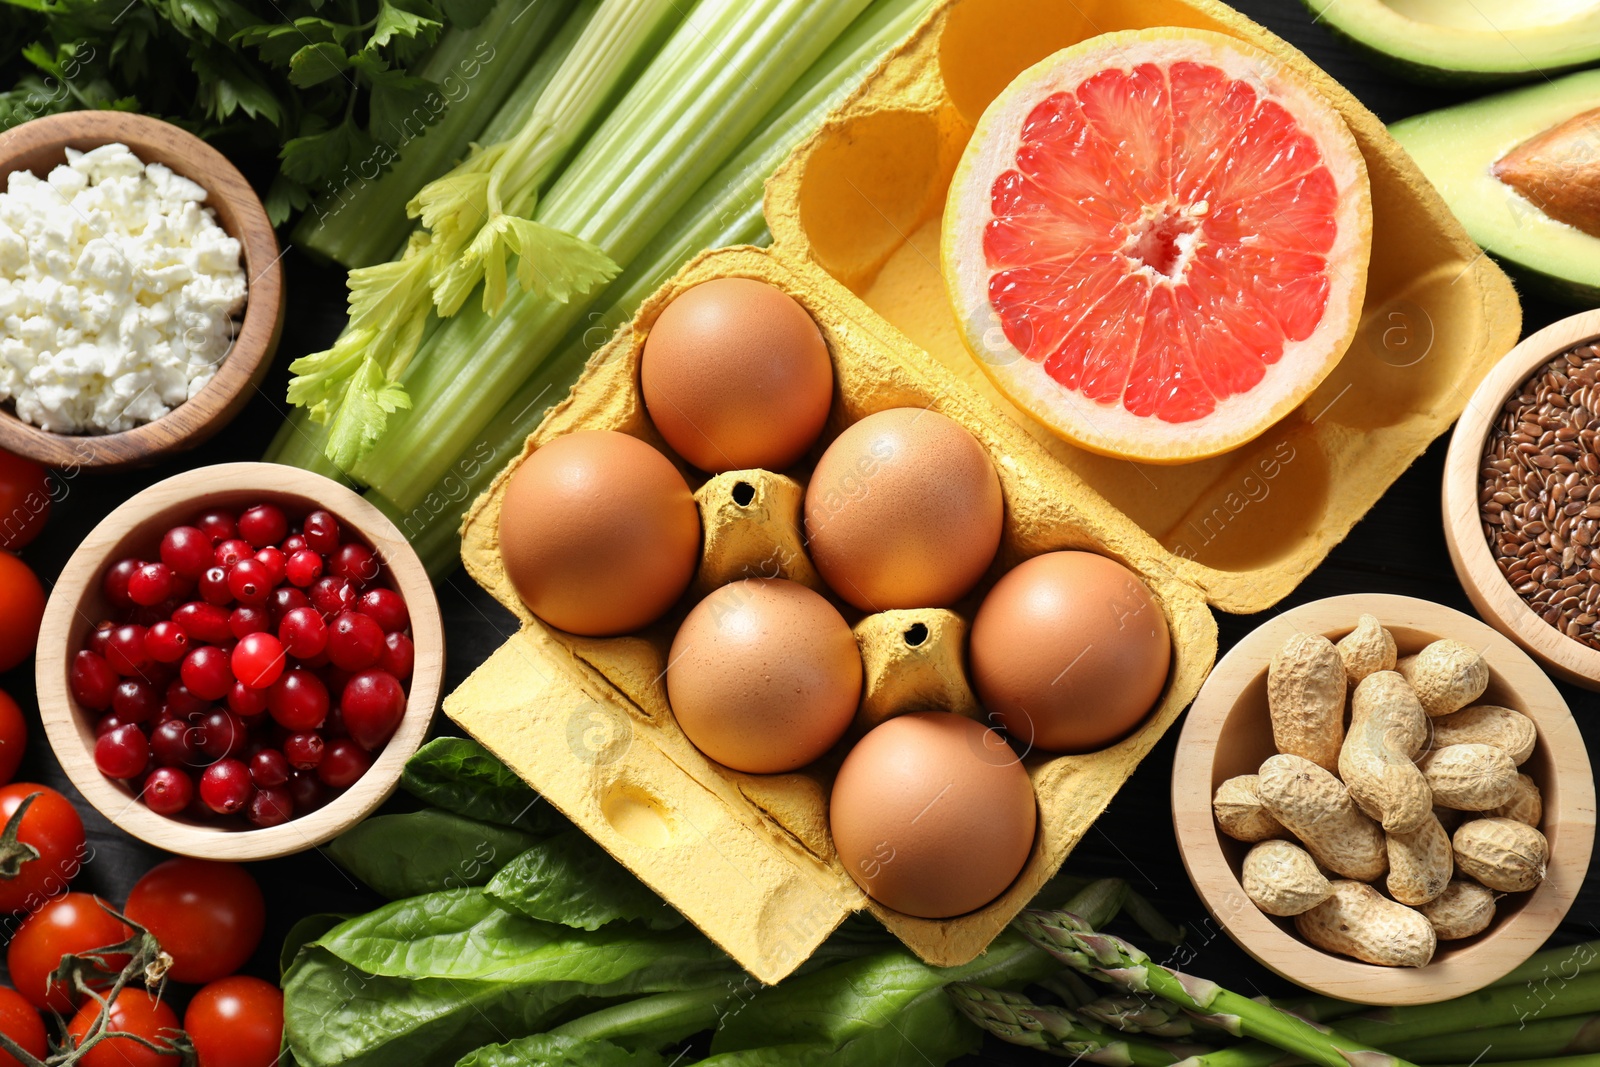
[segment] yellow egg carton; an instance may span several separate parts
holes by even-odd
[[[763,982],[790,974],[850,912],[868,908],[923,960],[949,966],[974,959],[1058,868],[1128,776],[1193,697],[1216,657],[1216,625],[1208,605],[1242,613],[1266,609],[1294,587],[1459,412],[1476,381],[1518,338],[1521,312],[1507,278],[1479,252],[1378,120],[1291,47],[1224,6],[1204,0],[947,0],[894,52],[770,181],[766,206],[775,246],[706,252],[644,303],[629,328],[604,349],[465,519],[463,556],[469,573],[521,619],[522,629],[445,701],[445,711]],[[823,438],[802,464],[801,477],[842,428],[867,414],[901,405],[933,408],[968,428],[993,459],[1007,501],[1002,549],[981,587],[950,611],[854,616],[868,677],[858,730],[915,704],[981,715],[954,664],[973,610],[996,577],[1024,558],[1055,549],[1090,549],[1117,559],[1142,575],[1158,599],[1172,634],[1175,656],[1160,704],[1133,734],[1099,753],[1025,757],[1040,805],[1039,833],[1026,868],[1006,893],[979,911],[945,921],[906,917],[868,900],[836,859],[827,827],[827,788],[847,743],[805,772],[761,777],[733,772],[702,757],[674,723],[664,688],[667,647],[688,606],[753,544],[798,580],[815,584],[814,572],[792,553],[799,492],[762,475],[729,501],[737,476],[709,485],[685,467],[715,538],[694,589],[669,617],[639,635],[595,640],[554,631],[530,615],[509,583],[498,553],[498,519],[507,477],[538,446],[575,429],[630,432],[670,454],[650,423],[637,388],[642,342],[663,307],[689,286],[724,275],[761,279],[793,295],[822,328],[836,372],[836,397]],[[1202,463],[1162,468],[1097,457],[1061,442],[999,397],[962,347],[937,268],[944,189],[984,105],[1029,64],[1094,33],[1160,24],[1230,32],[1303,71],[1344,115],[1367,157],[1374,201],[1373,255],[1363,326],[1349,354],[1303,407],[1247,447]]]

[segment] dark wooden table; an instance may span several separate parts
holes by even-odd
[[[1183,872],[1170,827],[1169,778],[1178,729],[1174,727],[1146,760],[1068,862],[1068,869],[1085,875],[1122,875],[1190,931],[1188,969],[1249,995],[1287,992],[1291,987],[1249,959],[1209,918]],[[259,458],[284,415],[285,367],[290,358],[326,347],[344,321],[343,273],[320,266],[290,249],[286,258],[290,313],[274,375],[241,417],[214,441],[187,457],[148,471],[110,476],[80,475],[66,485],[44,536],[23,554],[48,586],[83,536],[110,510],[134,492],[187,466]],[[1219,616],[1222,652],[1273,612],[1322,597],[1360,591],[1402,593],[1472,610],[1450,566],[1442,532],[1438,493],[1446,441],[1441,439],[1389,490],[1373,510],[1290,597],[1264,616]],[[1302,6],[1289,0],[1237,0],[1235,5],[1300,48],[1388,122],[1466,98],[1472,93],[1411,86],[1366,64],[1320,28]],[[25,706],[34,728],[19,780],[40,781],[61,790],[81,806],[93,854],[74,887],[100,894],[119,906],[136,879],[165,855],[115,829],[75,793],[60,769],[38,727],[30,663],[0,678],[0,686]],[[275,980],[278,947],[289,926],[305,913],[366,911],[381,902],[317,850],[251,867],[268,896],[269,930],[249,970]],[[450,691],[516,629],[512,617],[459,571],[438,586],[450,646],[445,691]],[[1558,936],[1562,943],[1600,937],[1600,877],[1592,875]],[[1563,685],[1562,689],[1590,743],[1600,742],[1600,695]],[[969,1065],[1060,1062],[991,1041]],[[1526,331],[1541,327],[1568,311],[1531,300],[1524,304]]]

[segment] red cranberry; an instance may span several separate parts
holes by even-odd
[[[336,789],[344,789],[357,782],[371,765],[371,758],[352,739],[342,738],[331,741],[327,744],[322,761],[317,769],[318,778],[324,784]]]
[[[301,549],[288,557],[285,568],[285,576],[292,585],[303,588],[310,586],[322,576],[324,567],[322,555],[308,549]]]
[[[114,609],[125,610],[133,608],[134,603],[129,594],[129,583],[134,573],[142,566],[142,562],[134,559],[122,559],[107,570],[102,580],[102,591],[107,601]]]
[[[192,642],[219,644],[231,639],[230,614],[224,607],[201,601],[192,601],[179,607],[173,612],[172,621],[183,629]]]
[[[358,610],[376,621],[386,633],[401,631],[407,627],[409,620],[408,610],[404,600],[396,590],[380,587],[365,591],[360,597]]]
[[[376,664],[384,652],[384,632],[377,622],[367,615],[345,610],[334,618],[328,637],[328,653],[333,664],[342,670],[351,671],[363,670]]]
[[[235,681],[227,653],[215,646],[205,646],[192,651],[183,661],[181,672],[182,683],[195,695],[208,701],[217,701],[225,698]]]
[[[320,763],[324,755],[325,743],[322,737],[315,733],[294,733],[284,738],[282,750],[288,762],[295,768],[303,770],[315,769]]]
[[[233,610],[229,617],[229,629],[233,637],[243,640],[247,635],[268,631],[271,627],[271,612],[264,606],[244,604]]]
[[[153,720],[160,710],[161,702],[155,689],[146,681],[135,678],[123,679],[117,686],[112,701],[112,710],[123,723],[141,723]]]
[[[127,595],[134,604],[143,607],[154,607],[167,599],[173,591],[173,571],[164,563],[156,562],[143,564],[130,575],[127,585]]]
[[[94,727],[94,736],[98,738],[128,724],[114,713],[109,713],[101,716],[99,720]]]
[[[248,765],[253,783],[259,788],[269,788],[283,785],[287,782],[291,767],[283,752],[273,748],[264,748],[250,756]]]
[[[328,800],[327,791],[320,782],[314,770],[293,770],[286,786],[293,801],[296,812],[304,814],[321,807]]]
[[[207,768],[200,778],[199,795],[205,806],[218,814],[229,815],[240,811],[248,802],[253,790],[246,765],[237,759],[224,759]]]
[[[180,814],[190,805],[194,797],[194,787],[189,775],[173,766],[162,766],[153,771],[145,781],[142,796],[147,806],[156,813],[171,816]]]
[[[255,548],[246,541],[236,538],[224,541],[216,546],[214,550],[214,561],[216,565],[230,570],[240,562],[253,556]]]
[[[375,553],[364,545],[354,542],[349,542],[342,545],[329,559],[329,572],[335,576],[343,578],[358,588],[367,585],[378,577],[380,570],[379,562]]]
[[[267,603],[273,626],[278,626],[287,613],[296,608],[310,606],[310,601],[305,592],[301,589],[290,586],[281,586],[274,590]]]
[[[95,744],[94,755],[97,767],[105,776],[116,779],[130,779],[142,773],[148,764],[150,755],[148,741],[137,725],[126,724],[98,738]]]
[[[267,568],[270,579],[270,584],[275,587],[283,583],[286,576],[287,555],[280,549],[273,546],[268,546],[257,551],[253,558]]]
[[[191,579],[198,579],[213,562],[213,543],[203,531],[194,526],[178,526],[167,531],[162,540],[160,551],[161,559],[176,575]]]
[[[113,629],[107,639],[107,661],[116,673],[125,676],[138,675],[152,663],[145,646],[145,628],[135,624],[126,624]]]
[[[214,545],[237,537],[237,526],[234,516],[226,511],[214,510],[203,514],[194,525],[203,532]]]
[[[341,532],[338,520],[330,513],[324,510],[317,510],[308,515],[303,524],[303,536],[308,546],[314,550],[325,555],[332,553],[339,547]]]
[[[118,682],[117,673],[104,658],[92,651],[84,650],[75,654],[69,673],[69,684],[75,700],[86,710],[100,712],[107,710],[111,705]]]
[[[266,828],[280,825],[288,821],[293,817],[295,809],[290,790],[280,787],[259,788],[251,797],[246,812],[246,816],[249,822],[257,827]]]
[[[289,654],[301,660],[308,660],[320,654],[327,648],[329,636],[328,627],[321,614],[313,607],[297,607],[285,614],[278,628],[278,637]]]
[[[91,634],[86,649],[104,658],[108,656],[110,635],[116,628],[117,624],[107,619],[99,623]]]
[[[398,726],[405,712],[406,695],[398,680],[382,670],[368,670],[355,675],[343,689],[340,705],[345,726],[353,740],[369,751],[375,750],[386,742]]]
[[[282,675],[285,665],[285,654],[284,647],[277,637],[265,632],[255,632],[242,637],[232,654],[231,663],[234,676],[241,682],[254,689],[264,689],[272,685]]]
[[[378,664],[379,668],[385,671],[402,681],[409,679],[414,669],[415,654],[414,645],[411,639],[403,633],[395,632],[386,635],[384,652]]]
[[[234,757],[244,752],[249,744],[249,731],[243,720],[230,711],[218,708],[206,714],[194,732],[193,741],[200,752],[213,760]]]
[[[190,649],[189,637],[184,628],[178,623],[169,619],[155,623],[146,631],[145,646],[147,654],[158,663],[174,663],[182,660]]]
[[[288,535],[288,522],[282,510],[274,505],[263,505],[246,510],[238,520],[239,535],[257,549],[280,542]]]
[[[269,692],[269,710],[274,720],[288,730],[299,732],[313,730],[323,725],[328,715],[330,700],[328,689],[321,680],[309,670],[297,668],[286,672],[273,684]]]
[[[245,604],[256,605],[264,604],[270,595],[274,586],[267,566],[254,558],[245,558],[236,563],[229,572],[228,579],[229,589],[235,599]]]
[[[180,681],[175,681],[168,686],[166,694],[166,707],[173,715],[186,719],[210,710],[210,702],[199,697],[190,690]]]
[[[356,601],[356,592],[353,586],[343,578],[332,575],[327,575],[312,584],[308,593],[312,605],[326,617],[331,617],[342,611],[352,608]]]
[[[163,766],[191,766],[201,762],[197,742],[199,730],[182,719],[170,719],[155,725],[150,736],[150,746],[155,762]]]
[[[285,539],[280,546],[286,555],[291,557],[296,553],[307,548],[307,542],[302,534],[294,533]]]
[[[261,688],[253,688],[238,680],[231,690],[227,699],[229,708],[236,714],[248,720],[265,713],[268,708],[268,690]]]
[[[228,568],[217,565],[205,570],[199,580],[198,587],[203,601],[213,605],[224,606],[233,602],[233,595],[228,580]]]

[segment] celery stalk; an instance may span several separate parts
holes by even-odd
[[[733,146],[739,144],[865,5],[865,0],[838,0],[824,5],[805,0],[702,0],[644,75],[567,168],[538,207],[537,222],[592,243],[619,265],[629,265],[669,219],[724,162]],[[391,414],[387,439],[352,468],[359,479],[402,503],[409,495],[390,484],[400,477],[420,488],[441,479],[454,458],[470,448],[503,400],[535,371],[560,336],[580,322],[593,297],[561,303],[516,291],[501,314],[492,318],[472,307],[442,325],[401,380],[414,406]]]
[[[573,6],[573,0],[499,0],[475,28],[445,32],[417,74],[437,84],[444,111],[431,125],[392,131],[398,156],[387,169],[373,177],[351,171],[343,185],[319,195],[292,234],[293,244],[349,267],[364,266],[393,257],[404,244],[412,225],[404,206],[426,182],[449,170],[503,107],[515,105],[544,63],[544,53],[558,43],[552,38]]]
[[[482,278],[485,310],[495,311],[506,297],[507,253],[517,253],[521,289],[562,304],[613,276],[619,268],[594,244],[537,218],[526,218],[539,192],[639,58],[653,49],[659,31],[676,22],[675,0],[604,0],[541,95],[528,122],[514,139],[473,154],[449,174],[423,188],[407,207],[426,227],[413,232],[400,259],[354,270],[349,274],[349,321],[330,349],[294,360],[287,399],[328,427],[327,456],[346,469],[375,447],[386,431],[390,415],[411,407],[411,398],[400,378],[423,342],[434,304],[442,315],[453,315]]]
[[[761,211],[764,181],[799,140],[809,135],[888,49],[909,34],[935,0],[876,0],[801,78],[743,149],[711,178],[603,295],[603,309],[592,312],[557,345],[536,373],[504,404],[468,450],[457,455],[441,479],[420,489],[406,488],[403,508],[375,491],[368,495],[393,516],[436,579],[458,564],[460,516],[535,429],[550,407],[563,397],[591,354],[628,322],[642,301],[701,249],[740,244],[766,244],[769,238]]]

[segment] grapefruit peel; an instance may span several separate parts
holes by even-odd
[[[1298,71],[1267,53],[1223,33],[1169,27],[1103,34],[1062,50],[1023,72],[985,110],[952,178],[940,249],[949,299],[972,357],[1003,395],[1060,436],[1093,452],[1153,463],[1184,463],[1223,453],[1251,440],[1296,408],[1335,367],[1359,328],[1371,241],[1371,200],[1365,160],[1340,115]]]

